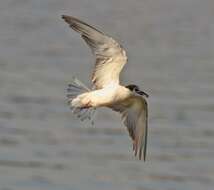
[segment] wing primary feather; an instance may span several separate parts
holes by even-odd
[[[146,124],[145,129],[144,144],[144,154],[143,152],[144,161],[146,161],[147,146],[147,143],[148,131],[148,106],[146,102],[146,106],[147,108],[145,109],[146,111],[146,121],[145,126]]]
[[[139,152],[139,158],[141,161],[142,155],[142,147],[143,149],[143,159],[145,163],[146,159],[147,145],[148,129],[148,107],[146,101],[145,103],[145,107],[146,105],[145,110],[145,127],[144,131],[143,144],[141,141],[141,146]]]
[[[141,161],[142,155],[142,148],[143,150],[143,159],[145,163],[146,159],[147,144],[148,128],[148,108],[146,100],[144,103],[145,107],[144,112],[145,110],[144,116],[145,114],[145,122],[144,135],[143,139],[140,139],[141,143],[140,141],[139,158]]]
[[[64,21],[66,22],[72,27],[73,26],[79,28],[77,24],[75,24],[75,22],[78,23],[82,24],[84,27],[84,25],[102,34],[104,33],[100,31],[94,27],[76,18],[71,16],[63,15],[62,14],[62,19],[66,20]]]

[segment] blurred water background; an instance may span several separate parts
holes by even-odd
[[[208,0],[75,0],[0,0],[0,190],[101,190],[114,189],[123,190],[213,190],[214,186],[214,36],[214,0]],[[94,61],[90,51],[76,33],[69,29],[60,17],[61,14],[73,15],[82,19],[104,31],[119,41],[125,48],[129,56],[129,62],[123,71],[122,78],[123,84],[134,83],[150,94],[149,103],[149,134],[147,162],[139,161],[133,156],[131,142],[124,127],[120,121],[120,116],[107,109],[101,109],[96,118],[95,127],[80,122],[73,117],[66,104],[65,97],[66,86],[73,75],[89,85],[89,79]]]

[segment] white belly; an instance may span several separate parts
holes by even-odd
[[[113,104],[117,103],[120,101],[122,101],[130,96],[130,94],[129,90],[124,87],[117,85],[112,85],[104,88],[79,95],[76,99],[77,100],[81,102],[80,105],[85,106],[100,107],[105,106],[109,106]]]

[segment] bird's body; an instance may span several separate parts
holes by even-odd
[[[133,149],[136,155],[138,154],[140,160],[142,153],[142,147],[143,151],[144,161],[146,157],[148,113],[147,103],[144,96],[149,97],[146,93],[142,91],[135,85],[122,86],[120,83],[119,78],[120,73],[127,61],[126,51],[113,39],[95,28],[80,20],[74,17],[63,15],[62,17],[70,26],[74,30],[80,34],[92,51],[96,58],[95,67],[92,76],[93,90],[89,89],[75,78],[69,86],[68,89],[68,101],[71,108],[75,114],[83,120],[87,118],[90,118],[95,109],[101,107],[107,107],[122,114],[122,119],[128,130],[129,134],[133,141]]]
[[[107,107],[111,107],[112,104],[117,104],[124,101],[133,95],[132,94],[127,88],[126,88],[120,85],[111,84],[101,89],[95,90],[90,92],[86,92],[77,96],[77,97],[73,99],[71,103],[73,105],[71,106],[88,107],[102,107],[106,106]]]

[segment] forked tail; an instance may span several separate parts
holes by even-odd
[[[81,82],[75,77],[73,77],[71,83],[68,85],[67,92],[68,103],[73,114],[77,116],[81,121],[90,121],[93,126],[94,122],[94,116],[96,109],[91,107],[87,108],[84,107],[84,108],[72,106],[72,100],[76,98],[79,95],[86,92],[88,92],[91,90],[88,87]]]

